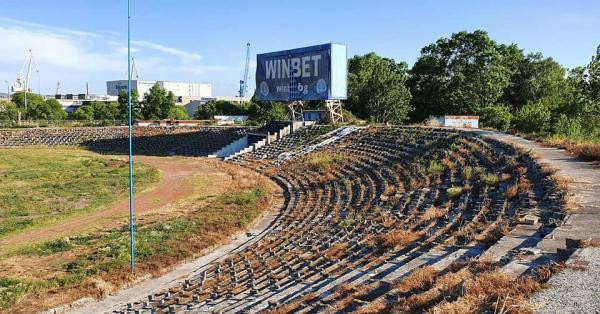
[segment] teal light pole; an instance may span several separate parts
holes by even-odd
[[[135,266],[134,243],[134,218],[133,195],[133,168],[132,145],[132,116],[131,93],[131,67],[130,34],[130,22],[131,18],[130,13],[130,0],[127,0],[127,7],[128,18],[127,25],[127,41],[128,63],[128,83],[127,87],[128,99],[128,133],[129,155],[129,205],[130,213],[129,211],[130,239],[131,272],[134,273]]]

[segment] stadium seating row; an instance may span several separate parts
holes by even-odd
[[[133,149],[136,154],[163,155],[206,156],[214,152],[220,148],[242,137],[255,128],[242,127],[188,126],[182,127],[133,127]],[[80,128],[43,128],[21,129],[0,129],[0,147],[4,147],[80,145],[96,151],[119,153],[126,153],[128,149],[128,129],[124,127],[82,127]]]
[[[232,161],[265,173],[285,188],[285,205],[271,229],[261,238],[228,257],[225,262],[215,262],[199,274],[165,291],[127,305],[121,312],[169,313],[183,311],[250,312],[260,311],[313,313],[324,312],[344,312],[365,309],[376,304],[381,311],[390,311],[401,306],[404,297],[435,294],[440,288],[432,283],[427,288],[399,289],[398,284],[425,266],[430,266],[444,276],[456,275],[458,284],[479,274],[461,263],[469,258],[490,252],[489,261],[502,268],[517,259],[533,270],[539,255],[523,256],[522,249],[533,247],[565,218],[561,200],[563,195],[547,173],[530,156],[504,144],[458,131],[412,127],[373,127],[360,129],[307,155],[299,156],[280,165],[277,158],[280,154],[299,150],[320,140],[333,128],[312,126],[248,154],[237,157]],[[523,230],[536,235],[528,240],[511,246],[497,242],[503,237]],[[443,302],[445,298],[431,297],[426,309]],[[470,277],[457,276],[468,272]]]

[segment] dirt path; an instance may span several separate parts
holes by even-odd
[[[160,170],[161,176],[158,185],[153,189],[139,193],[134,198],[134,206],[136,217],[168,206],[193,195],[195,189],[192,180],[195,175],[201,175],[211,181],[218,180],[219,184],[208,184],[203,187],[203,193],[216,195],[222,193],[232,178],[224,171],[218,169],[217,161],[203,158],[137,156],[133,160],[148,164]],[[123,224],[129,214],[129,200],[126,198],[103,209],[90,213],[82,214],[39,230],[26,231],[21,233],[6,237],[0,240],[0,247],[14,247],[30,243],[46,240],[77,233],[86,232]]]

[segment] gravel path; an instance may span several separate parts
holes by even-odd
[[[540,314],[559,313],[600,313],[600,248],[587,248],[577,251],[567,264],[574,267],[569,267],[564,271],[552,277],[549,282],[551,288],[545,290],[533,297],[531,302]]]
[[[600,238],[600,169],[588,162],[581,161],[568,154],[565,150],[543,146],[539,143],[514,136],[490,131],[474,131],[479,134],[531,150],[540,157],[539,162],[547,164],[558,171],[558,175],[570,178],[569,191],[579,206],[577,210],[567,216],[564,225],[555,229],[552,236],[544,239],[540,242],[539,247],[545,251],[555,252],[559,249],[565,249],[565,238],[577,239]],[[535,295],[531,300],[538,313],[600,313],[600,248],[587,248],[578,250],[568,259],[567,264],[576,267],[569,267],[563,272],[554,276],[549,282],[551,287]]]

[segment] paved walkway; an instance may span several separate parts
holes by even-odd
[[[565,248],[565,238],[576,239],[600,238],[600,169],[588,162],[581,161],[568,154],[565,150],[543,146],[539,143],[514,136],[490,131],[477,131],[479,134],[531,150],[540,157],[539,162],[548,164],[557,171],[560,176],[569,178],[573,181],[569,185],[569,192],[579,205],[578,209],[567,217],[564,225],[555,229],[552,236],[546,238],[540,242],[538,247],[545,251],[554,252],[560,248]],[[548,283],[552,286],[533,297],[531,301],[536,306],[539,313],[600,313],[600,248],[586,248],[577,250],[566,263],[584,266],[577,269],[570,268],[563,272],[554,276]]]

